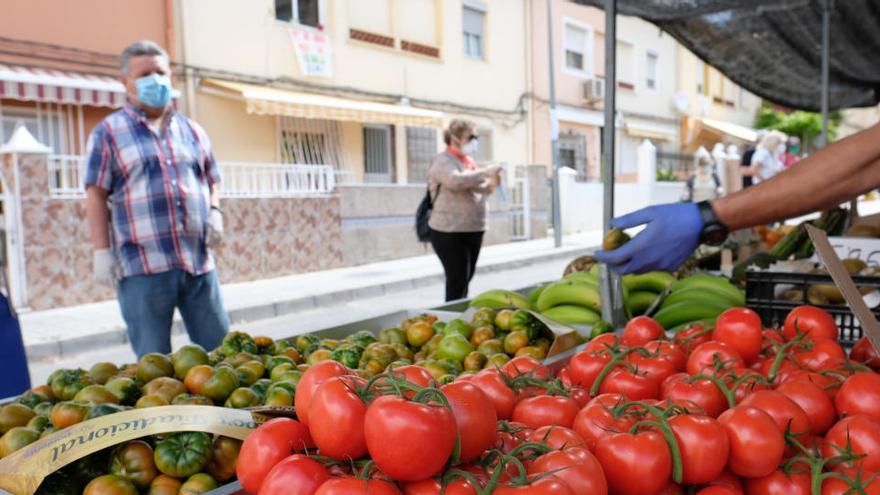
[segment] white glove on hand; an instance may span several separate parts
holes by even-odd
[[[94,272],[96,280],[101,284],[110,287],[114,287],[121,277],[121,273],[111,250],[106,248],[104,249],[98,249],[94,251],[93,256]]]
[[[224,229],[223,224],[223,217],[221,211],[215,208],[211,208],[206,227],[206,243],[207,247],[212,248],[218,245],[222,241]]]

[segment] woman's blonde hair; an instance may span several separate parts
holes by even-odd
[[[786,140],[786,135],[780,131],[774,130],[767,133],[767,135],[762,138],[758,145],[759,148],[765,149],[771,152],[775,152],[776,149],[780,143],[784,143]]]
[[[470,120],[462,119],[453,119],[449,124],[448,128],[444,130],[443,139],[446,145],[450,145],[452,136],[461,139],[469,132],[476,129],[476,124]]]

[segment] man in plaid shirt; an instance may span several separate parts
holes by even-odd
[[[94,268],[97,281],[116,287],[119,304],[133,349],[139,357],[150,352],[170,353],[170,331],[175,308],[179,309],[191,340],[210,350],[219,345],[228,330],[228,318],[224,310],[211,249],[222,239],[223,221],[217,192],[220,176],[207,135],[199,125],[175,111],[171,104],[170,66],[167,53],[152,41],[138,41],[124,50],[119,61],[128,98],[125,107],[106,117],[92,132],[88,143],[86,180],[88,218],[94,250]]]

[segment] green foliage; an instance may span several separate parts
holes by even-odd
[[[778,130],[790,136],[799,136],[804,143],[810,143],[821,134],[822,124],[821,114],[797,110],[788,113],[776,110],[765,104],[761,109],[756,119],[755,127],[761,129],[769,129]],[[842,114],[838,111],[829,113],[829,140],[834,141],[838,127],[842,119]]]
[[[658,168],[656,171],[656,180],[659,182],[674,182],[679,180],[675,173],[670,170],[666,170]]]

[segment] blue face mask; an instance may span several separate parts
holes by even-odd
[[[161,75],[157,73],[136,79],[137,98],[140,103],[149,107],[158,109],[166,107],[171,99],[171,82],[169,76]]]

